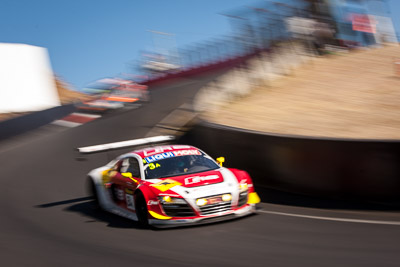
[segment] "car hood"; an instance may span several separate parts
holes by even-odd
[[[148,188],[152,190],[154,194],[159,196],[166,195],[177,197],[181,196],[188,201],[201,197],[223,193],[231,192],[232,193],[237,191],[238,185],[237,177],[228,169],[224,168],[220,168],[215,170],[204,172],[172,177],[168,177],[161,179],[156,179],[146,182]]]

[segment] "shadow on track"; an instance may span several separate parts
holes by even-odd
[[[73,203],[86,201],[91,200],[93,200],[93,197],[87,196],[89,197],[84,197],[67,200],[54,202],[43,204],[35,206],[35,207],[40,208],[47,208],[55,206],[63,205]]]
[[[86,223],[98,222],[102,222],[107,223],[107,227],[118,228],[128,228],[145,229],[136,222],[107,212],[99,208],[93,199],[93,197],[87,196],[89,197],[84,197],[54,202],[37,205],[34,207],[39,208],[49,208],[73,203],[77,203],[66,207],[62,210],[69,212],[75,212],[83,215],[90,218]]]
[[[156,228],[151,226],[146,228],[142,226],[136,222],[105,211],[98,207],[92,196],[91,198],[90,196],[84,197],[54,202],[47,203],[34,206],[34,207],[39,208],[49,208],[57,206],[65,205],[73,203],[78,203],[65,208],[62,210],[69,212],[75,212],[83,215],[91,219],[84,223],[101,222],[107,223],[107,227],[129,229],[153,230],[153,231],[176,230],[187,228],[191,228],[204,227],[208,225],[228,224],[237,221],[253,216],[257,216],[257,214],[251,214],[248,216],[238,218],[234,218],[223,221],[219,221],[206,223],[202,223],[190,225],[185,225],[176,227]]]

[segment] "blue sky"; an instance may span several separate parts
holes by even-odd
[[[0,42],[15,43],[24,43],[48,48],[54,72],[68,82],[77,89],[81,89],[87,84],[97,79],[116,76],[121,73],[133,72],[129,65],[139,59],[140,51],[154,48],[152,34],[147,30],[154,30],[176,34],[177,47],[229,34],[230,26],[228,19],[220,14],[245,6],[253,5],[260,2],[252,0],[119,0],[112,1],[108,0],[1,0],[0,5]],[[396,29],[400,29],[400,0],[388,0],[394,20]]]

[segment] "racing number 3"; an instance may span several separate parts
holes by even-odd
[[[155,163],[153,163],[151,163],[148,165],[151,170],[155,169],[156,168],[160,167],[162,166],[158,163],[153,164]]]

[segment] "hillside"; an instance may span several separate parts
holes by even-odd
[[[311,62],[296,69],[293,75],[280,78],[274,81],[267,86],[257,88],[248,96],[223,107],[217,111],[207,112],[203,115],[205,119],[217,123],[242,128],[274,133],[313,136],[348,138],[400,139],[400,72],[396,75],[394,62],[396,58],[400,59],[400,48],[397,44],[380,48],[363,49],[344,54],[317,58]]]
[[[56,77],[55,80],[58,93],[61,104],[63,105],[90,98],[88,95],[72,90],[70,85],[69,85],[59,77]]]

